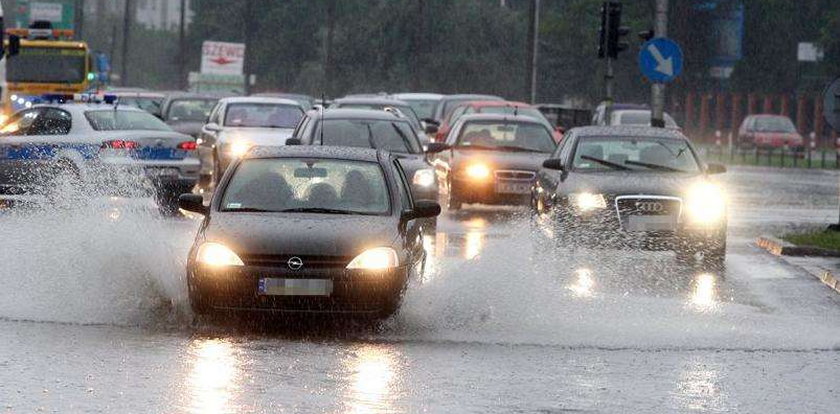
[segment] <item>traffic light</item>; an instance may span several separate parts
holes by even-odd
[[[607,26],[607,15],[608,3],[604,2],[601,7],[601,23],[599,31],[598,58],[602,59],[606,56],[607,44],[606,45],[608,27]]]
[[[609,16],[608,15],[609,26],[607,44],[607,56],[614,59],[618,57],[618,53],[628,49],[630,45],[622,39],[630,32],[630,28],[621,25],[622,4],[618,2],[608,2]]]

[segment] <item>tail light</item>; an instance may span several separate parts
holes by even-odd
[[[193,141],[186,141],[179,143],[177,146],[178,149],[188,151],[192,151],[197,150],[198,146],[197,142]]]
[[[103,142],[101,149],[127,149],[131,150],[139,148],[139,144],[135,141],[123,140],[111,140]]]

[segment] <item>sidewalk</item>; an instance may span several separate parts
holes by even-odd
[[[777,256],[789,264],[801,268],[818,279],[824,284],[836,292],[840,293],[840,257],[840,253],[828,250],[804,246],[797,246],[774,237],[770,236],[761,236],[756,240],[756,244],[760,247]]]

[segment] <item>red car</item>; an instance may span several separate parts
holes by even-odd
[[[453,109],[443,120],[435,136],[435,142],[443,142],[448,134],[451,127],[460,116],[468,114],[480,113],[491,114],[516,114],[533,118],[543,123],[552,131],[555,142],[559,142],[562,138],[563,132],[561,128],[555,128],[547,119],[542,112],[535,107],[523,102],[511,101],[469,101],[460,104]]]
[[[789,117],[781,115],[765,114],[748,115],[742,123],[739,129],[737,144],[740,148],[778,148],[787,147],[796,151],[802,151],[804,148],[804,139],[797,131],[795,126]]]

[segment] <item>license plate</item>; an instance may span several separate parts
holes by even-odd
[[[496,192],[500,194],[529,194],[531,189],[531,183],[506,183],[502,182],[496,184]]]
[[[676,229],[676,219],[674,216],[666,215],[654,216],[628,216],[626,224],[626,230],[630,232],[657,231],[672,231]]]
[[[177,177],[179,174],[179,170],[176,168],[146,168],[146,172],[149,177]]]
[[[272,278],[260,278],[258,286],[258,293],[261,295],[286,296],[329,296],[333,290],[333,284],[332,280],[322,279],[294,279]]]

